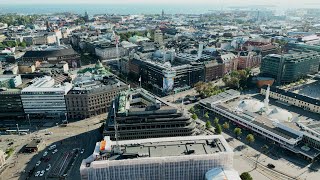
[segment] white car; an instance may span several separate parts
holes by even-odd
[[[48,151],[44,152],[43,157],[47,156],[48,152],[46,152]]]
[[[41,163],[41,161],[38,161],[36,164],[36,166],[39,166]]]
[[[40,174],[40,176],[43,176],[45,172],[45,170],[42,170]]]
[[[37,171],[35,175],[35,177],[38,177],[39,176],[41,172],[39,171]]]
[[[84,153],[84,149],[83,148],[80,152],[82,155]]]
[[[49,132],[45,133],[45,135],[52,135],[54,133],[52,132]]]
[[[58,152],[58,149],[56,149],[51,153],[54,154]]]
[[[46,171],[49,171],[51,169],[51,165],[50,163],[46,169]]]
[[[49,149],[50,150],[52,150],[56,148],[56,145],[54,144],[50,146]]]

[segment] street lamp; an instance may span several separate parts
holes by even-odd
[[[29,114],[27,114],[27,116],[29,123],[30,128],[31,126],[31,124]]]
[[[19,129],[18,124],[16,124],[18,133],[20,136],[20,133]]]
[[[67,113],[65,113],[65,118],[68,125]]]

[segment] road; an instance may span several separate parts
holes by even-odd
[[[102,115],[91,118],[69,123],[67,127],[58,127],[56,126],[48,128],[44,127],[39,131],[26,136],[10,135],[5,135],[1,137],[13,138],[16,140],[14,145],[19,149],[26,144],[31,141],[32,138],[37,137],[42,138],[45,148],[41,149],[38,153],[20,153],[16,152],[13,156],[8,165],[9,165],[1,175],[0,179],[7,180],[25,180],[28,175],[28,172],[35,167],[35,165],[40,159],[45,151],[49,151],[47,157],[51,158],[48,162],[42,161],[40,165],[35,168],[35,172],[45,170],[49,163],[53,166],[49,172],[46,171],[43,177],[35,177],[33,173],[30,179],[58,179],[56,178],[51,178],[48,176],[55,167],[60,165],[63,162],[59,162],[64,153],[72,153],[74,148],[85,149],[83,154],[79,153],[69,171],[67,178],[72,179],[80,179],[79,169],[82,159],[87,158],[93,151],[95,143],[102,138],[98,129],[107,115]],[[54,154],[47,149],[52,143],[57,145],[58,152]],[[52,132],[52,135],[45,135],[46,132]]]

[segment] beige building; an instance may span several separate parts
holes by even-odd
[[[159,29],[157,30],[155,30],[154,37],[154,42],[159,44],[162,45],[163,43],[163,35],[161,30]]]
[[[312,112],[319,113],[320,115],[320,100],[306,96],[292,92],[277,88],[273,87],[271,87],[270,90],[270,97],[274,99],[279,100],[285,103],[299,107]],[[262,87],[260,93],[264,95],[266,94],[266,87]]]
[[[18,63],[18,69],[20,74],[31,73],[33,73],[34,72],[36,68],[35,67],[35,63],[31,62],[22,62],[24,61]]]

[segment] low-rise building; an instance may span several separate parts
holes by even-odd
[[[22,84],[22,82],[21,75],[0,75],[0,88],[14,88]]]

